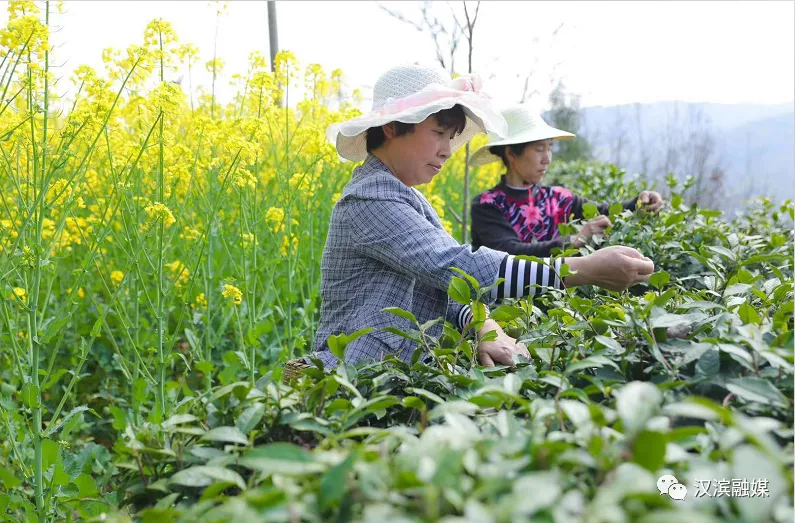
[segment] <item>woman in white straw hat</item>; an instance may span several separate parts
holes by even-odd
[[[508,123],[508,136],[490,133],[488,143],[473,154],[471,164],[482,165],[502,161],[506,172],[495,187],[476,196],[472,201],[471,207],[473,248],[484,246],[518,255],[549,256],[553,248],[579,247],[593,235],[603,233],[611,224],[608,216],[609,204],[596,204],[601,216],[592,219],[575,235],[563,238],[559,235],[558,224],[567,222],[570,218],[583,219],[583,205],[589,201],[562,187],[542,186],[541,182],[551,162],[553,141],[574,139],[574,134],[549,126],[539,114],[525,104],[517,104],[504,109],[501,113]],[[624,209],[635,211],[638,200],[646,211],[657,212],[664,203],[658,192],[642,191],[638,197],[622,202]]]
[[[503,279],[492,291],[488,302],[507,297],[519,297],[566,286],[593,284],[618,291],[649,278],[655,265],[633,248],[619,247],[604,250],[590,256],[567,260],[578,274],[561,280],[557,275],[563,259],[547,259],[548,266],[517,259],[505,253],[483,247],[474,253],[469,246],[461,245],[444,230],[432,206],[413,186],[430,182],[453,152],[479,131],[506,133],[504,120],[481,91],[477,76],[451,80],[435,69],[403,65],[389,70],[375,82],[372,112],[330,128],[328,135],[343,158],[365,162],[356,168],[334,207],[321,264],[322,281],[320,319],[314,342],[314,354],[288,363],[284,378],[293,377],[315,357],[328,370],[340,362],[328,347],[329,336],[375,328],[347,345],[343,358],[350,363],[381,359],[390,354],[409,362],[417,344],[395,333],[395,327],[405,332],[413,330],[413,322],[383,310],[393,306],[411,312],[420,324],[443,318],[464,332],[473,316],[468,307],[458,304],[446,295],[455,268],[462,269],[486,288]],[[505,334],[496,322],[488,318],[477,339],[493,329],[498,334],[496,340],[478,342],[478,358],[483,365],[512,364],[512,353],[530,357],[525,346]],[[442,324],[438,322],[425,331],[429,336],[438,337],[442,332]]]

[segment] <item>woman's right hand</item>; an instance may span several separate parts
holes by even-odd
[[[595,234],[603,234],[606,229],[611,226],[611,222],[607,216],[601,215],[588,221],[582,229],[575,235],[574,235],[572,243],[575,248],[580,248]]]
[[[489,341],[478,341],[477,354],[478,352],[478,359],[483,366],[491,367],[500,364],[510,366],[514,365],[512,355],[517,354],[521,355],[528,359],[531,359],[530,353],[524,344],[506,334],[496,321],[492,319],[487,319],[478,334],[477,339],[480,340],[484,335],[490,331],[496,331],[497,335],[496,339]]]
[[[636,249],[624,246],[610,246],[583,257],[566,258],[565,261],[573,271],[577,271],[577,274],[568,276],[563,280],[567,286],[588,285],[595,285],[611,291],[622,291],[629,287],[638,283],[648,281],[654,270],[654,264],[652,260],[644,256]]]

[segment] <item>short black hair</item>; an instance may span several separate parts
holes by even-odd
[[[456,105],[451,108],[430,115],[436,119],[437,124],[446,129],[455,129],[455,135],[461,134],[465,128],[466,124],[466,115],[462,106]],[[370,128],[366,132],[366,149],[368,153],[384,144],[386,138],[382,126]],[[415,124],[405,123],[395,121],[395,126],[396,136],[401,136],[410,133],[414,131]]]
[[[500,157],[505,167],[509,167],[507,159],[507,155],[506,148],[510,148],[511,152],[516,156],[520,156],[527,147],[537,142],[533,141],[534,142],[527,142],[515,144],[490,146],[489,151],[490,153]]]

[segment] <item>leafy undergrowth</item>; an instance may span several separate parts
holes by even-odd
[[[650,283],[619,294],[589,288],[502,304],[491,315],[528,345],[534,360],[488,369],[471,364],[472,344],[449,326],[439,342],[423,337],[427,324],[403,334],[419,338],[434,354],[434,364],[404,363],[394,360],[356,367],[344,364],[331,374],[316,369],[290,385],[282,384],[280,368],[272,368],[255,382],[231,381],[204,391],[195,376],[177,380],[170,393],[183,397],[176,412],[163,422],[151,422],[153,407],[143,396],[117,400],[103,414],[109,421],[82,418],[67,430],[115,433],[114,443],[88,442],[45,454],[55,496],[61,498],[62,516],[149,521],[473,521],[627,522],[792,521],[793,476],[793,303],[791,203],[777,209],[767,201],[732,223],[722,222],[713,212],[686,207],[675,195],[670,209],[658,216],[614,216],[609,242],[638,245],[658,263]],[[657,477],[673,474],[690,492],[681,502],[658,492]],[[747,480],[745,491],[717,495],[720,480]],[[697,492],[704,485],[713,485],[710,493]]]

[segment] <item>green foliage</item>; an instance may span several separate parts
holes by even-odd
[[[520,521],[788,521],[792,519],[793,385],[793,277],[791,203],[778,207],[764,201],[730,223],[702,209],[670,204],[660,215],[617,213],[607,242],[635,246],[656,261],[652,280],[620,294],[587,288],[549,294],[531,300],[510,300],[493,309],[491,317],[526,344],[534,359],[508,367],[480,368],[470,338],[447,325],[441,340],[430,339],[412,314],[393,307],[385,310],[414,324],[415,332],[405,334],[434,355],[434,365],[388,359],[355,367],[344,363],[331,373],[312,370],[292,385],[283,384],[272,366],[253,384],[232,350],[222,357],[234,369],[207,391],[201,381],[175,373],[165,386],[176,409],[161,421],[152,420],[159,402],[146,379],[106,392],[113,403],[87,400],[101,417],[85,416],[88,406],[72,410],[57,429],[60,440],[45,440],[43,455],[49,494],[87,521],[103,512],[120,521],[130,517],[146,521]],[[31,387],[23,385],[18,393],[4,386],[0,422],[9,435],[3,446],[10,457],[29,448],[21,412],[33,407]],[[767,479],[770,497],[739,498],[693,497],[697,480]],[[32,507],[24,496],[26,471],[0,460],[1,506],[12,519],[30,517]],[[683,503],[658,494],[656,479],[671,473],[692,492]],[[487,291],[462,272],[449,287],[462,304]],[[622,188],[605,184],[617,171],[608,166],[593,170],[587,183],[619,193]],[[335,337],[337,352],[363,332]]]

